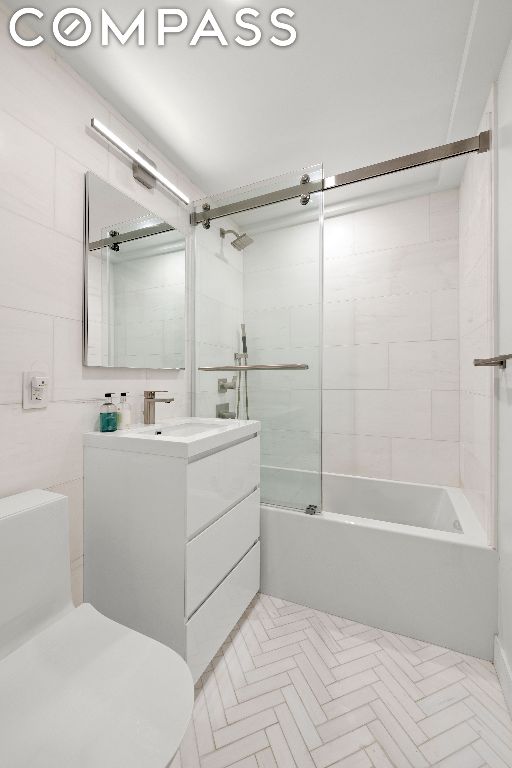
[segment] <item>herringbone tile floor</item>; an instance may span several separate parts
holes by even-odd
[[[426,768],[433,765],[442,768],[510,768],[512,764],[512,725],[493,666],[480,660],[263,595],[257,596],[197,685],[193,721],[171,768],[294,768]]]

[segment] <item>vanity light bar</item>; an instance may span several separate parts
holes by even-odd
[[[190,203],[190,199],[177,187],[162,174],[138,152],[134,150],[115,134],[106,126],[96,118],[91,118],[91,127],[98,133],[106,139],[135,163],[141,167],[152,177],[156,180],[183,203],[187,205]]]

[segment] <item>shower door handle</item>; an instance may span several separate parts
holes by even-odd
[[[499,367],[503,369],[507,368],[507,361],[512,359],[512,354],[508,354],[495,357],[479,359],[474,359],[474,366],[479,367],[491,367],[489,366]]]

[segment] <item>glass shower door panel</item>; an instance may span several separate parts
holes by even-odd
[[[311,506],[321,507],[321,382],[322,252],[323,203],[321,194],[313,194],[308,205],[301,205],[299,199],[278,203],[212,222],[210,230],[199,232],[196,241],[197,288],[196,301],[197,342],[196,357],[198,367],[218,365],[221,358],[228,364],[270,365],[297,364],[305,367],[293,370],[250,370],[247,374],[198,372],[196,397],[196,414],[211,417],[214,403],[227,402],[231,413],[261,421],[261,487],[263,503],[301,509]],[[208,200],[213,207],[297,185],[303,172],[299,172]],[[250,236],[252,242],[239,252],[230,245],[237,234],[220,235],[220,227]],[[221,336],[211,345],[212,300],[224,329]],[[219,277],[212,276],[212,259],[217,258],[224,280],[215,293],[214,286]],[[219,377],[226,377],[236,388],[222,395],[217,391]],[[322,178],[322,167],[307,171],[313,181]],[[245,360],[240,327],[246,327],[247,355]],[[229,299],[224,285],[228,277],[232,290]],[[237,272],[231,275],[226,274],[227,265]],[[206,285],[205,274],[211,275]]]

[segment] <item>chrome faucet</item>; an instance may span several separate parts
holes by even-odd
[[[170,403],[174,401],[174,398],[156,398],[156,393],[164,393],[167,391],[157,391],[153,390],[144,392],[144,425],[155,425],[155,403]]]

